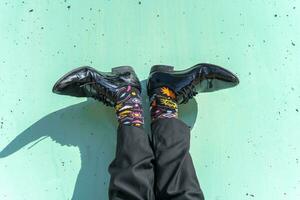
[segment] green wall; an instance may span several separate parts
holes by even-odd
[[[65,0],[1,0],[0,5],[0,195],[0,200],[93,200],[98,199],[107,200],[107,193],[109,177],[107,168],[114,155],[116,122],[113,110],[94,101],[51,94],[52,85],[59,77],[69,70],[82,65],[90,65],[102,71],[110,71],[111,66],[130,65],[134,67],[141,80],[147,79],[150,67],[155,64],[165,64],[174,65],[178,69],[183,69],[200,62],[208,62],[224,66],[237,74],[241,82],[238,87],[213,93],[200,94],[189,104],[180,108],[181,118],[193,127],[192,131],[191,152],[199,179],[207,200],[245,200],[249,199],[266,200],[293,200],[300,199],[300,149],[299,145],[300,109],[300,24],[300,2],[295,0],[234,0],[230,1],[220,0],[201,1],[197,0],[140,0],[91,0],[87,1]]]

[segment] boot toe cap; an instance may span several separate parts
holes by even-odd
[[[60,78],[54,85],[52,89],[52,92],[58,94],[76,96],[82,96],[82,91],[80,87],[81,82],[86,82],[89,77],[89,72],[94,70],[94,69],[88,66],[84,66],[75,69],[69,72]]]

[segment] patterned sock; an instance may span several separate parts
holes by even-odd
[[[137,127],[142,127],[144,123],[143,111],[142,106],[141,98],[139,90],[133,87],[129,86],[125,86],[125,87],[120,88],[118,92],[117,93],[117,101],[115,105],[115,107],[117,118],[120,124],[136,126]]]
[[[178,108],[176,100],[176,96],[174,92],[167,87],[162,87],[155,90],[154,94],[150,99],[151,104],[150,105],[151,118],[153,122],[157,119],[162,118],[178,118]]]

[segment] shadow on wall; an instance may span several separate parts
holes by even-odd
[[[93,100],[89,99],[85,102],[67,107],[47,115],[32,125],[21,133],[0,152],[0,159],[11,155],[30,143],[36,141],[30,148],[34,148],[39,142],[47,137],[51,137],[52,140],[64,146],[74,146],[79,148],[81,159],[81,168],[78,174],[72,198],[72,200],[83,200],[108,199],[108,193],[109,175],[107,169],[114,156],[116,141],[116,130],[117,124],[113,109],[105,106]],[[193,98],[188,104],[179,106],[180,118],[190,126],[193,127],[197,116],[197,103]],[[148,109],[149,101],[144,91],[143,93],[143,100],[145,111],[146,130],[149,134],[150,120]],[[145,88],[145,81],[142,81],[143,88]]]

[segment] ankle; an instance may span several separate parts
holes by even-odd
[[[155,92],[151,98],[151,102],[150,107],[151,117],[152,121],[153,121],[160,118],[178,118],[178,106],[176,100],[176,96],[174,92],[168,88],[166,87],[162,87],[157,89],[156,88]]]
[[[117,118],[120,124],[129,125],[140,127],[144,125],[144,119],[142,105],[140,93],[140,91],[136,88],[130,86],[127,86],[120,88],[117,94],[116,102],[115,107]]]

